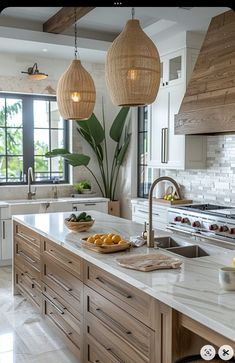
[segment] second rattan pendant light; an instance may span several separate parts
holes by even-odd
[[[94,82],[91,76],[85,69],[82,65],[80,60],[77,57],[77,40],[76,17],[76,7],[75,10],[75,58],[71,64],[65,72],[60,78],[58,82],[57,89],[57,98],[58,108],[61,115],[64,119],[69,120],[84,120],[90,118],[91,115],[94,109],[96,97],[96,92]]]
[[[160,60],[158,51],[155,45],[152,41],[141,28],[138,20],[134,18],[134,10],[132,7],[132,20],[127,21],[126,25],[118,37],[115,39],[107,53],[105,69],[106,82],[113,104],[117,106],[140,106],[153,103],[157,95],[160,83]]]

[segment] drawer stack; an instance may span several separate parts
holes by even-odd
[[[83,282],[82,284],[83,268],[82,259],[66,250],[62,247],[47,239],[43,238],[42,241],[42,289],[43,313],[48,321],[56,328],[74,353],[80,358],[82,357],[82,348],[83,342],[82,338],[83,312]]]
[[[155,363],[155,321],[154,317],[155,311],[154,299],[135,288],[89,263],[85,263],[85,268],[84,283],[89,286],[84,288],[84,355],[86,363],[101,361],[105,363],[111,362],[150,363]],[[102,354],[102,360],[99,359]]]
[[[37,233],[26,227],[20,224],[14,222],[14,285],[15,291],[19,291],[28,297],[30,301],[34,303],[41,310],[41,289],[40,266],[40,237]]]

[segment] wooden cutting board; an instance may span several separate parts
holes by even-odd
[[[122,266],[128,268],[143,271],[149,271],[161,269],[169,269],[173,268],[174,269],[179,268],[182,263],[180,259],[168,256],[169,255],[152,253],[153,254],[144,254],[140,255],[116,258],[117,263]]]
[[[193,202],[192,200],[184,199],[177,199],[172,201],[166,200],[162,198],[154,198],[154,201],[160,203],[170,205],[188,204],[192,204]]]

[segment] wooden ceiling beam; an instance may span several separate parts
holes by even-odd
[[[74,13],[74,7],[63,7],[63,8],[50,18],[43,24],[43,32],[53,33],[57,33],[58,34],[62,32],[69,27],[74,24],[75,20]],[[95,8],[93,7],[76,7],[76,16],[77,20],[81,19],[83,17],[92,10]]]

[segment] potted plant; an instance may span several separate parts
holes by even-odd
[[[84,181],[81,181],[77,183],[75,183],[73,187],[74,187],[75,191],[79,194],[87,194],[91,193],[91,185],[90,181],[86,180],[82,180]]]
[[[46,153],[45,157],[55,157],[59,156],[63,157],[68,163],[74,167],[79,166],[84,166],[93,176],[98,186],[102,196],[110,199],[109,206],[109,214],[119,215],[120,213],[119,201],[116,201],[116,191],[119,172],[128,148],[130,141],[131,135],[129,131],[130,118],[127,119],[130,107],[122,107],[113,121],[109,131],[110,138],[115,142],[114,152],[111,164],[108,160],[107,138],[106,131],[106,124],[104,114],[104,105],[102,101],[102,124],[93,112],[92,116],[87,120],[76,121],[78,126],[77,130],[81,136],[90,146],[94,152],[98,163],[101,177],[101,184],[98,180],[95,174],[89,167],[90,156],[83,154],[71,153],[65,149],[55,149],[50,152]]]

